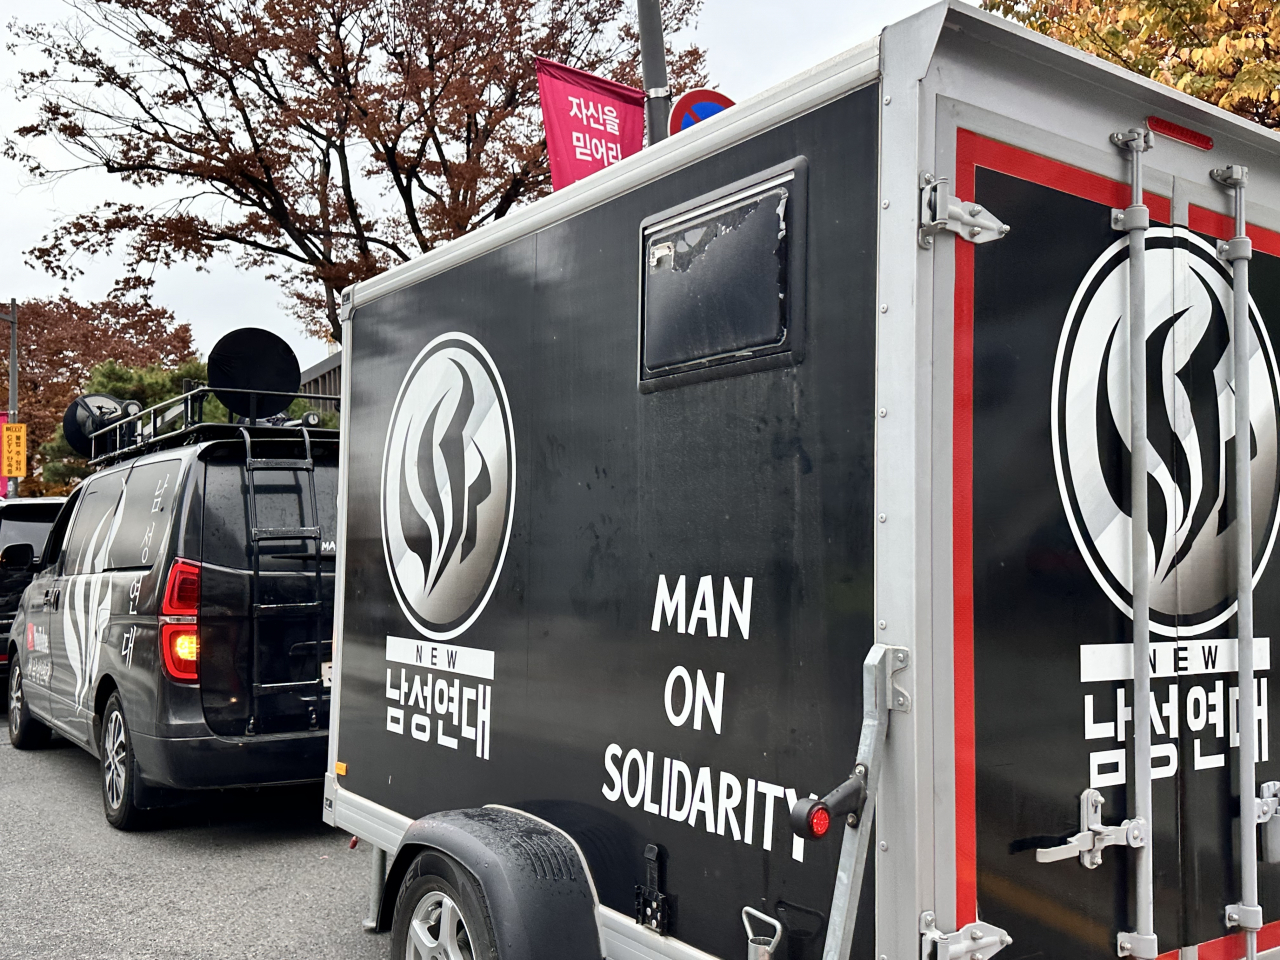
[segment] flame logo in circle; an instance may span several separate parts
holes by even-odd
[[[1277,424],[1280,420],[1275,357],[1265,326],[1250,304],[1250,435],[1245,442],[1236,437],[1230,275],[1210,245],[1184,228],[1150,229],[1147,239],[1147,353],[1149,573],[1152,631],[1167,636],[1198,635],[1226,621],[1235,611],[1234,545],[1236,534],[1234,503],[1235,446],[1249,442],[1252,488],[1254,579],[1259,578],[1274,545],[1280,480],[1277,474]],[[1075,539],[1101,588],[1130,617],[1132,595],[1128,347],[1128,238],[1117,241],[1096,260],[1077,290],[1059,344],[1053,387],[1053,447],[1061,496]]]
[[[432,340],[415,359],[400,388],[386,437],[382,477],[383,546],[388,569],[401,609],[419,632],[444,641],[460,634],[474,622],[492,595],[508,544],[514,495],[515,454],[510,412],[504,386],[491,357],[473,337],[452,332]]]

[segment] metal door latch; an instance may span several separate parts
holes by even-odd
[[[1138,848],[1146,845],[1146,825],[1140,817],[1127,820],[1118,825],[1108,826],[1102,823],[1102,809],[1104,800],[1100,792],[1093,788],[1083,791],[1080,798],[1080,811],[1081,831],[1070,838],[1065,845],[1035,851],[1037,862],[1053,862],[1067,859],[1078,855],[1081,862],[1086,868],[1095,869],[1102,864],[1102,849],[1108,846],[1117,845]]]
[[[1258,822],[1262,827],[1261,832],[1260,859],[1267,863],[1280,863],[1280,781],[1271,781],[1262,784],[1260,789],[1261,795],[1257,802],[1258,808]]]
[[[943,934],[938,930],[934,913],[926,912],[921,915],[920,930],[922,937],[921,960],[988,960],[1005,947],[1013,942],[1011,937],[1002,929],[980,921],[968,924],[952,934]]]
[[[1010,228],[976,202],[961,201],[953,197],[947,178],[935,178],[931,173],[922,173],[920,179],[921,201],[918,240],[921,248],[932,249],[934,236],[944,231],[949,231],[975,244],[981,244],[1002,238],[1010,232]]]

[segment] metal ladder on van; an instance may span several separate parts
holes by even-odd
[[[257,734],[260,696],[296,691],[310,691],[312,695],[300,699],[318,701],[323,697],[322,638],[320,628],[323,609],[322,541],[314,476],[315,468],[310,435],[305,427],[300,427],[304,444],[304,458],[254,458],[249,430],[241,427],[245,447],[245,470],[248,486],[248,513],[252,566],[250,589],[251,633],[251,690],[249,718],[245,734],[252,736]],[[314,545],[315,574],[311,599],[300,602],[261,604],[261,553],[263,544],[288,540],[311,541]],[[262,683],[261,672],[260,642],[263,620],[305,617],[309,622],[311,639],[294,645],[290,652],[301,647],[312,647],[315,652],[316,675],[314,679],[274,683]],[[264,470],[299,470],[304,478],[310,505],[310,516],[318,525],[274,528],[258,526],[255,474]],[[312,704],[308,709],[310,729],[318,729],[317,709]]]

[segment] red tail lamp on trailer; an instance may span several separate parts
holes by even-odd
[[[1189,128],[1157,116],[1148,116],[1147,121],[1148,128],[1154,133],[1185,143],[1203,150],[1213,150],[1214,142],[1212,137]]]
[[[162,657],[166,672],[174,680],[186,683],[194,683],[199,681],[199,641],[198,618],[200,594],[200,565],[178,558],[171,567],[161,606],[160,626]]]

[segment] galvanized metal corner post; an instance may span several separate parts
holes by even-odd
[[[1149,225],[1149,211],[1143,200],[1142,156],[1152,145],[1150,133],[1142,128],[1112,135],[1112,143],[1129,153],[1131,169],[1131,203],[1123,213],[1121,228],[1129,234],[1129,360],[1131,525],[1133,642],[1133,699],[1135,820],[1139,821],[1143,842],[1136,849],[1136,931],[1117,934],[1117,954],[1155,960],[1159,953],[1154,927],[1154,888],[1152,855],[1151,682],[1150,652],[1147,467],[1148,455],[1147,422],[1147,379],[1145,277],[1145,235]]]
[[[1251,492],[1250,329],[1249,263],[1253,252],[1247,233],[1245,199],[1248,171],[1245,166],[1234,165],[1212,171],[1213,178],[1233,191],[1235,236],[1218,247],[1218,255],[1231,264],[1233,292],[1232,340],[1234,373],[1235,451],[1235,483],[1238,679],[1240,838],[1241,900],[1225,908],[1226,925],[1240,927],[1245,933],[1247,960],[1255,960],[1257,947],[1256,936],[1262,925],[1262,910],[1258,903],[1257,850],[1258,801],[1255,774],[1257,725],[1256,720],[1252,567],[1253,560]]]
[[[645,113],[648,136],[647,144],[651,146],[667,137],[670,111],[670,98],[660,0],[637,0],[642,68],[642,79],[645,89]]]

